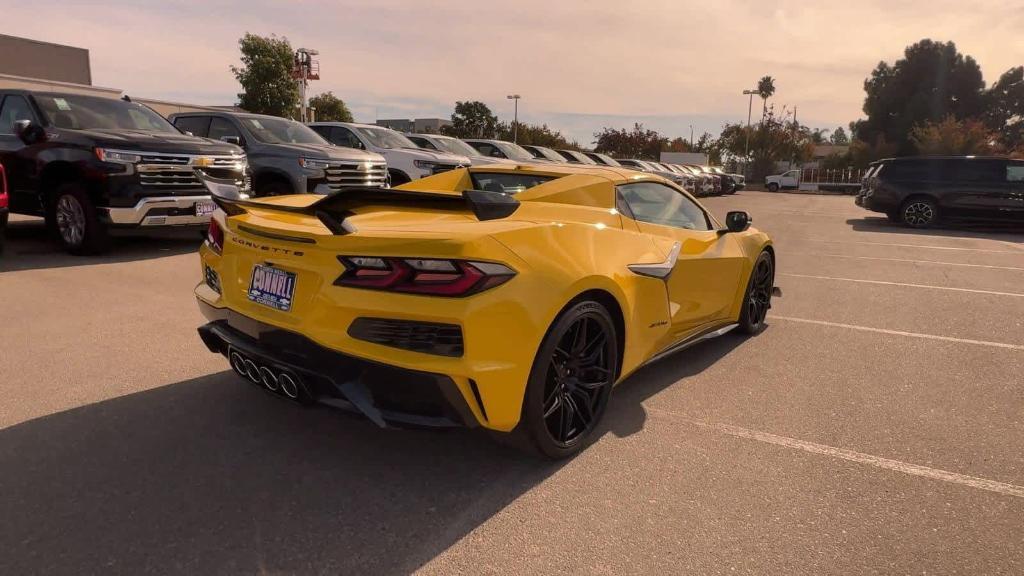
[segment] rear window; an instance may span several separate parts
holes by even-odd
[[[506,194],[516,194],[530,188],[555,179],[553,176],[515,173],[492,173],[472,172],[471,176],[474,189],[505,193]]]

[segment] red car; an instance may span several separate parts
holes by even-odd
[[[6,176],[3,165],[0,163],[0,252],[3,252],[4,239],[5,231],[8,219],[9,207],[9,200]]]

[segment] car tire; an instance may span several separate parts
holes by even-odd
[[[403,172],[399,170],[393,169],[389,170],[389,174],[390,186],[397,186],[411,182],[411,179]]]
[[[754,264],[748,282],[741,310],[738,327],[741,332],[750,335],[759,334],[765,327],[765,319],[768,311],[771,307],[771,300],[774,287],[774,260],[771,254],[766,250],[761,252]]]
[[[776,183],[769,183],[767,187],[768,191],[773,192],[778,192],[780,188],[778,184]]]
[[[939,211],[936,202],[929,198],[911,198],[904,203],[900,210],[899,216],[902,223],[913,228],[926,228],[935,224],[939,216]]]
[[[619,351],[615,324],[606,308],[598,302],[586,300],[574,304],[560,314],[548,331],[540,346],[529,377],[520,422],[513,434],[520,437],[519,446],[548,459],[561,459],[574,455],[588,445],[605,412],[614,382],[618,374]]]
[[[81,185],[77,183],[65,183],[58,187],[48,208],[47,221],[51,223],[57,239],[65,250],[74,255],[87,255],[100,253],[108,247],[109,240],[105,225],[99,221],[97,210]]]

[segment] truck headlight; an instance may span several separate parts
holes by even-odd
[[[438,164],[437,162],[428,160],[414,160],[414,165],[418,168],[422,170],[433,170]]]
[[[126,164],[133,164],[141,161],[141,156],[135,153],[96,147],[95,152],[96,157],[101,161],[106,162]]]
[[[326,160],[310,158],[300,157],[297,162],[303,167],[309,169],[326,169],[330,167],[330,162]]]

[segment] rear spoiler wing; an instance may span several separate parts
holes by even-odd
[[[245,213],[248,207],[313,216],[317,218],[336,236],[356,232],[355,226],[345,220],[352,214],[348,209],[358,205],[377,203],[385,204],[415,202],[447,203],[460,208],[468,207],[479,221],[507,218],[518,209],[520,202],[511,196],[501,192],[482,190],[464,190],[461,196],[445,195],[416,191],[354,187],[337,190],[306,206],[286,206],[269,204],[251,199],[239,192],[237,185],[231,180],[212,178],[196,168],[196,176],[210,192],[212,201],[229,216],[236,216]]]

